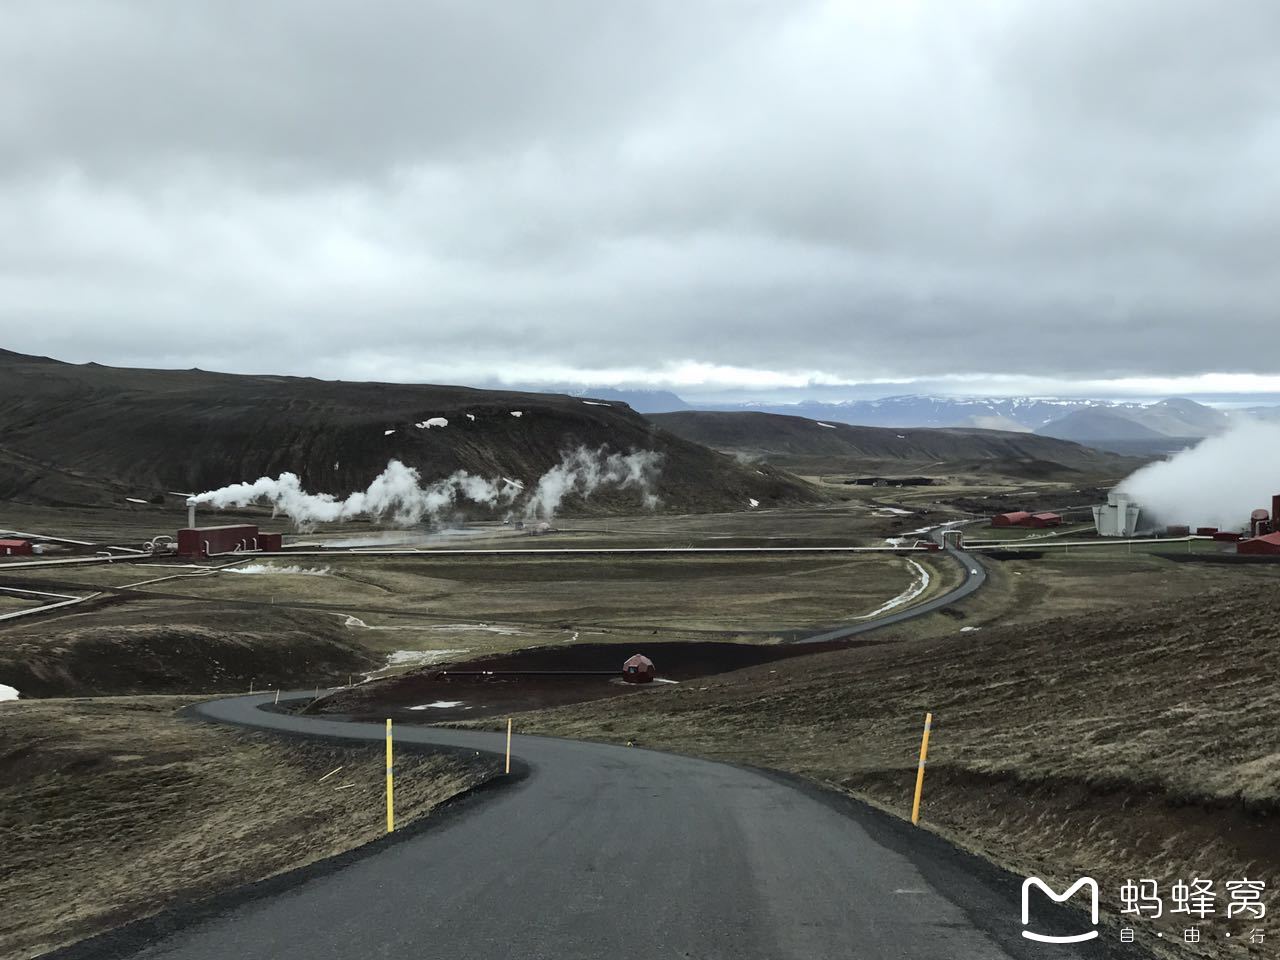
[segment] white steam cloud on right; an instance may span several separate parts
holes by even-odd
[[[1280,492],[1280,424],[1245,421],[1220,435],[1208,438],[1164,461],[1143,467],[1122,482],[1117,489],[1139,503],[1145,516],[1153,516],[1162,522],[1217,526],[1226,530],[1238,530],[1248,525],[1249,516],[1255,508],[1269,508],[1272,495]]]

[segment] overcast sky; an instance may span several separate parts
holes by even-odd
[[[916,379],[961,392],[1182,392],[1280,389],[1280,2],[1116,0],[757,2],[548,0],[359,2],[234,0],[5,3],[0,12],[0,320],[4,347],[77,361],[452,383],[531,382],[643,383],[684,393],[762,392],[887,381],[884,392],[905,392]]]

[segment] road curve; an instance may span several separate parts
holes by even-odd
[[[968,552],[945,544],[941,533],[953,525],[947,524],[932,531],[932,537],[937,542],[943,543],[943,549],[964,570],[964,579],[953,589],[928,601],[907,607],[899,611],[863,621],[844,625],[815,634],[803,636],[790,642],[799,644],[818,643],[849,638],[929,614],[947,607],[972,594],[982,587],[987,577],[985,569],[981,563]]]
[[[366,854],[233,892],[202,908],[183,908],[59,952],[60,958],[146,957],[179,960],[346,960],[350,958],[434,958],[571,960],[687,958],[737,960],[847,960],[852,957],[906,960],[1030,960],[1117,956],[1099,940],[1079,947],[1047,949],[1020,938],[1019,880],[881,813],[812,786],[764,772],[641,749],[516,735],[513,751],[524,774],[451,812],[365,848]],[[266,695],[212,701],[197,708],[204,718],[288,734],[364,741],[380,752],[383,726],[270,712]],[[400,726],[397,744],[499,751],[502,734]],[[1079,916],[1057,908],[1040,922],[1048,932],[1078,932]]]

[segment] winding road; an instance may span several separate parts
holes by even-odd
[[[521,767],[509,783],[367,848],[353,860],[312,868],[223,896],[202,909],[182,909],[61,951],[57,956],[272,960],[346,960],[350,958],[598,960],[605,958],[729,960],[889,960],[1020,960],[1119,956],[1102,940],[1073,947],[1046,947],[1020,938],[1019,881],[925,832],[832,793],[769,773],[647,750],[549,738],[516,736],[513,751]],[[307,718],[259,709],[271,704],[266,695],[209,702],[198,709],[208,719],[290,734],[367,741],[378,751],[384,734],[382,725]],[[502,734],[401,726],[396,733],[399,750],[411,745],[499,751]],[[1041,930],[1079,932],[1080,916],[1058,908],[1037,917]]]
[[[951,525],[945,525],[932,531],[931,535],[935,542],[943,543],[943,549],[964,571],[963,579],[956,587],[925,602],[917,604],[861,622],[856,622],[797,639],[794,643],[818,643],[849,638],[929,614],[947,607],[972,594],[982,587],[987,577],[985,569],[970,553],[945,543],[941,534]]]

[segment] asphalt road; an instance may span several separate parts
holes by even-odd
[[[650,958],[805,960],[868,958],[904,960],[1036,960],[1119,956],[1106,938],[1076,947],[1046,947],[1020,938],[1019,879],[1006,875],[928,834],[831,793],[762,772],[641,749],[516,735],[513,751],[520,770],[502,785],[352,856],[227,894],[202,908],[182,908],[60,952],[58,956],[273,960],[346,960],[350,958],[464,958],[468,960]],[[268,696],[211,701],[198,709],[209,719],[295,734],[369,741],[369,750],[382,750],[383,726],[267,712]],[[402,726],[395,731],[400,750],[413,743],[498,752],[502,734]],[[1057,907],[1036,919],[1047,932],[1079,932],[1080,916]]]
[[[791,642],[798,643],[816,643],[844,639],[877,630],[940,610],[955,603],[980,589],[986,580],[986,569],[968,552],[945,545],[943,550],[965,570],[965,578],[953,589],[928,601],[864,621],[847,624],[815,634],[802,637]],[[932,538],[939,543],[945,526],[932,531]]]

